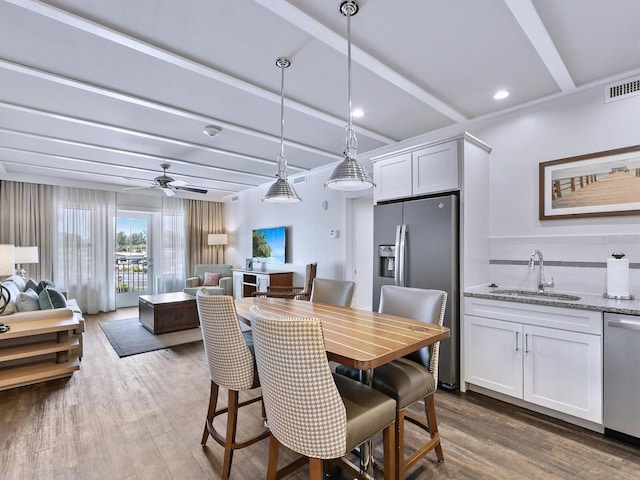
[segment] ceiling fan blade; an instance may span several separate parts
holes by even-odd
[[[191,187],[179,186],[175,186],[175,184],[172,184],[176,187],[175,188],[179,190],[192,192],[196,193],[205,194],[209,191],[208,190]]]
[[[174,190],[170,188],[161,188],[161,189],[165,194],[167,196],[175,196],[176,194]]]
[[[183,186],[187,186],[189,184],[185,181],[181,180],[173,180],[170,182],[173,187]]]

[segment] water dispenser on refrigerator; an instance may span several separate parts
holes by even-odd
[[[394,278],[396,255],[395,245],[380,245],[378,250],[379,266],[379,277],[385,277]]]

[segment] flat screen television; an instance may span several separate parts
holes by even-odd
[[[254,262],[273,263],[278,263],[282,264],[286,263],[286,227],[283,226],[279,227],[256,229],[252,230],[252,254]]]

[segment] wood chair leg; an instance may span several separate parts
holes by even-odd
[[[396,431],[395,422],[386,427],[383,431],[383,454],[384,476],[384,480],[391,480],[395,478],[397,467],[395,456],[395,448],[396,444],[395,439],[395,429]]]
[[[238,391],[232,390],[228,390],[228,405],[227,426],[227,430],[224,448],[224,456],[222,474],[222,479],[227,480],[230,474],[231,467],[233,456],[236,433],[238,410]]]
[[[435,409],[435,403],[434,394],[429,394],[425,399],[425,411],[429,427],[429,431],[432,439],[437,440],[437,444],[435,445],[435,449],[438,461],[440,463],[444,462],[444,457],[439,435],[437,424]]]
[[[323,460],[319,458],[311,457],[308,459],[309,469],[309,473],[308,478],[311,480],[323,480]]]
[[[395,479],[400,480],[404,478],[405,467],[404,454],[404,427],[405,417],[404,410],[396,411],[395,426],[395,447],[394,451],[395,459]]]
[[[202,437],[201,441],[201,445],[204,446],[208,440],[209,434],[209,425],[213,420],[217,406],[217,403],[219,387],[217,384],[212,381],[211,383],[209,405],[206,420]]]
[[[267,472],[266,476],[267,480],[276,480],[278,476],[278,464],[279,448],[280,446],[278,441],[273,434],[270,434],[269,445],[269,454]]]

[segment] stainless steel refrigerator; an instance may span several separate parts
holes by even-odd
[[[394,285],[430,289],[445,290],[448,294],[444,325],[450,329],[450,338],[440,343],[439,382],[442,387],[449,389],[458,389],[459,367],[459,285],[458,197],[454,193],[441,196],[381,204],[374,206],[374,251],[373,306],[374,310],[378,309],[380,297],[380,290],[383,285]]]

